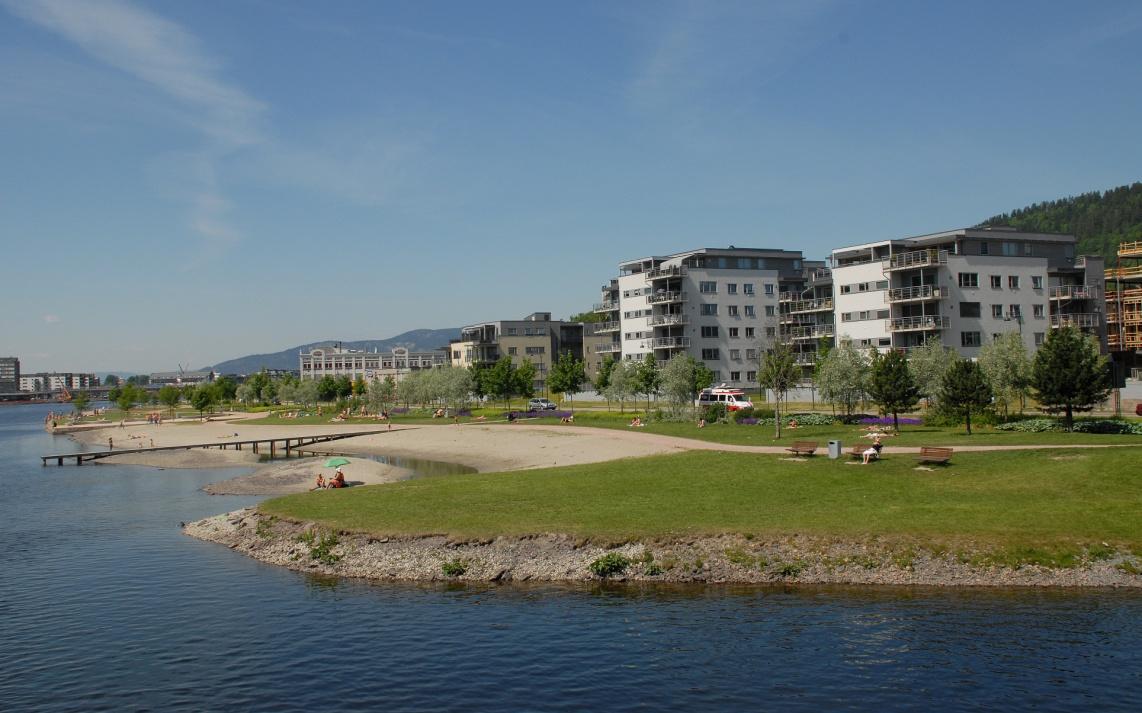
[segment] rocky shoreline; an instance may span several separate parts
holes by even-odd
[[[261,561],[308,573],[396,581],[532,581],[551,582],[598,581],[604,577],[596,573],[610,565],[606,578],[612,581],[695,583],[933,585],[940,586],[1142,587],[1142,557],[1118,552],[1068,568],[988,566],[949,552],[938,553],[919,548],[894,546],[881,542],[836,542],[797,537],[766,541],[732,535],[604,546],[557,534],[492,539],[488,541],[455,541],[440,535],[403,538],[380,538],[322,530],[311,523],[291,522],[260,514],[254,507],[186,524],[183,531],[192,537],[221,544]]]

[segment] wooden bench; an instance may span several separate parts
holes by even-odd
[[[812,456],[818,448],[818,443],[811,441],[795,441],[786,450],[795,455],[799,455]]]
[[[857,459],[863,459],[864,452],[870,446],[864,445],[857,445],[853,446],[850,452],[851,457]]]
[[[916,457],[919,463],[935,463],[946,464],[949,462],[953,452],[953,448],[939,447],[921,447],[920,452]]]

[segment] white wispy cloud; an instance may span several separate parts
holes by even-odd
[[[46,324],[54,324],[58,323],[62,320],[58,315],[52,314],[45,314],[42,318]]]

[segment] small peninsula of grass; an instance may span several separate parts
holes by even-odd
[[[949,466],[917,471],[914,457],[899,453],[867,467],[819,456],[799,463],[778,456],[722,452],[694,452],[540,470],[442,477],[340,491],[300,494],[266,501],[259,507],[263,513],[339,530],[381,536],[447,535],[462,540],[558,532],[593,541],[621,542],[737,533],[753,537],[886,538],[937,549],[1007,552],[1021,561],[1059,563],[1107,543],[1123,549],[1142,552],[1142,485],[1137,466],[1142,448],[1114,448],[1077,451],[1038,450],[956,454]]]

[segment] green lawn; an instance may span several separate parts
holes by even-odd
[[[520,472],[439,477],[349,490],[308,493],[269,500],[260,505],[263,512],[343,530],[385,535],[444,534],[461,539],[540,533],[563,533],[602,542],[683,537],[730,532],[765,537],[799,534],[827,538],[882,537],[927,547],[1012,552],[1061,551],[1100,546],[1101,541],[1142,553],[1142,482],[1137,465],[1142,447],[1064,453],[1050,451],[955,454],[950,466],[919,472],[911,455],[890,456],[868,467],[819,457],[795,463],[776,455],[698,452]]]

